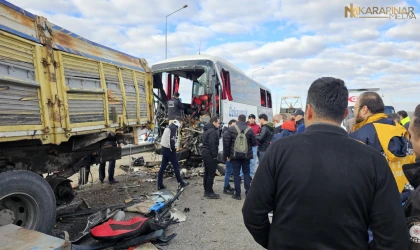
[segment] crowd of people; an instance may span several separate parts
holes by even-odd
[[[315,80],[308,90],[307,104],[305,111],[304,132],[276,140],[269,146],[260,162],[247,195],[242,211],[245,224],[257,243],[267,249],[420,249],[420,187],[420,160],[415,158],[420,155],[420,104],[416,109],[411,120],[405,112],[398,112],[399,119],[391,119],[384,113],[385,107],[382,98],[375,92],[365,92],[358,99],[354,108],[354,125],[348,132],[340,126],[350,110],[347,108],[348,91],[343,80],[327,77]],[[268,215],[271,211],[273,215],[271,224]]]
[[[308,91],[306,109],[296,111],[288,121],[278,113],[270,122],[266,114],[259,114],[259,125],[254,114],[238,116],[237,120],[231,120],[222,132],[223,160],[227,163],[223,193],[237,200],[242,200],[241,181],[245,189],[245,200],[242,211],[245,225],[258,244],[269,249],[420,249],[420,172],[420,105],[416,107],[412,119],[404,110],[390,115],[385,114],[385,106],[380,96],[374,92],[365,92],[360,95],[352,111],[348,109],[348,89],[341,79],[325,77],[313,82]],[[203,140],[203,158],[205,169],[203,181],[204,197],[211,199],[221,198],[212,188],[218,162],[218,155],[220,119],[214,116],[204,127]],[[340,124],[353,111],[354,116],[345,131]],[[232,174],[234,178],[234,188],[230,186],[229,179]],[[268,221],[271,212],[272,222]]]

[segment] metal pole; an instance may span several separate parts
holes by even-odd
[[[254,78],[254,73],[263,69],[265,68],[263,67],[259,69],[252,72],[252,78]]]
[[[168,16],[169,16],[183,9],[188,7],[188,5],[184,5],[183,7],[171,13],[166,16],[166,27],[165,32],[166,30],[165,35],[165,57],[167,60],[167,20]]]

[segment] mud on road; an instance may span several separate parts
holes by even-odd
[[[194,176],[185,181],[191,182],[173,206],[183,213],[185,208],[189,208],[189,212],[184,212],[187,218],[185,222],[172,225],[166,230],[166,236],[176,232],[176,237],[166,245],[157,245],[159,249],[183,250],[232,249],[263,249],[253,239],[244,225],[241,211],[244,199],[240,201],[232,199],[231,196],[223,194],[223,176],[216,176],[214,186],[215,192],[221,194],[221,199],[215,200],[210,200],[203,197],[202,176]],[[111,185],[107,183],[101,184],[98,180],[98,166],[91,167],[93,182],[85,185],[77,191],[76,197],[72,204],[81,204],[79,208],[86,208],[83,198],[91,208],[97,208],[116,205],[123,205],[127,198],[137,198],[157,191],[157,174],[158,166],[153,169],[144,168],[135,176],[127,175],[119,166],[129,164],[129,157],[125,157],[116,163],[116,179],[121,182]],[[64,231],[68,231],[71,239],[85,228],[87,216],[81,216],[74,218],[67,218],[57,222],[52,234],[58,236]],[[176,192],[178,185],[174,177],[164,178],[164,183],[169,191]],[[142,153],[132,157],[144,156],[145,161],[161,160],[156,158],[150,153]],[[88,235],[77,244],[87,244],[96,242]],[[75,209],[69,206],[67,209],[58,209],[57,213],[68,212]],[[119,188],[125,186],[137,186],[137,187],[128,189],[128,194]],[[70,178],[77,184],[78,174]],[[127,213],[126,219],[138,214]]]

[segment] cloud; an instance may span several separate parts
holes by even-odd
[[[386,32],[386,36],[398,40],[411,40],[420,41],[420,33],[418,32],[412,32],[414,31],[418,31],[420,28],[420,22],[419,22],[415,19],[410,19],[412,20],[408,20],[404,21],[404,24],[398,25],[390,29]],[[416,15],[420,18],[420,14]]]
[[[315,55],[327,47],[324,37],[312,36],[304,36],[299,39],[295,38],[288,38],[282,41],[265,43],[261,42],[251,42],[229,43],[209,48],[202,53],[213,54],[226,58],[231,58],[236,61],[246,62],[253,65],[257,65],[263,63],[267,63],[277,59],[278,58],[297,58],[313,56]]]
[[[165,58],[165,38],[166,16],[188,4],[188,7],[168,16],[168,57],[189,54],[197,54],[201,45],[201,53],[219,56],[238,66],[250,77],[255,69],[264,68],[254,74],[256,80],[270,87],[274,93],[281,88],[287,88],[281,91],[282,95],[299,95],[304,96],[311,83],[316,79],[323,76],[333,76],[343,79],[349,87],[380,87],[404,104],[405,98],[420,93],[420,78],[418,74],[420,51],[420,35],[416,31],[420,29],[420,24],[416,19],[408,20],[344,18],[344,7],[351,2],[321,0],[314,2],[299,0],[264,0],[259,2],[248,0],[190,0],[178,1],[162,0],[157,2],[153,0],[94,0],[90,1],[74,0],[57,0],[53,1],[37,0],[14,0],[13,3],[36,14],[45,16],[52,22],[86,38],[136,56],[146,58],[150,65]],[[410,6],[404,1],[383,0],[373,2],[369,0],[359,0],[357,6]],[[416,4],[415,9],[419,10],[420,6]]]

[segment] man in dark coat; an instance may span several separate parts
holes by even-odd
[[[216,199],[220,198],[220,195],[215,193],[213,189],[213,185],[218,163],[217,159],[219,143],[219,130],[220,123],[218,117],[212,117],[208,123],[204,126],[203,141],[202,156],[204,163],[205,170],[203,180],[203,184],[205,192],[204,193],[204,197],[211,199]]]
[[[417,156],[416,162],[414,163],[403,165],[403,171],[406,177],[410,183],[415,189],[412,195],[406,202],[404,205],[405,214],[407,219],[407,224],[410,236],[411,243],[410,250],[420,250],[420,105],[418,105],[415,112],[414,116],[409,125],[410,140],[413,147],[414,154]]]
[[[266,114],[262,114],[258,116],[260,121],[261,127],[260,134],[256,136],[256,138],[258,142],[258,149],[257,153],[259,161],[261,161],[267,149],[270,144],[273,134],[274,128],[268,125],[268,118]]]
[[[408,232],[397,186],[387,162],[378,151],[349,137],[347,132],[339,125],[347,115],[348,91],[343,80],[325,76],[313,82],[308,91],[305,115],[306,132],[283,138],[273,143],[265,153],[271,157],[265,157],[261,162],[242,210],[245,224],[257,243],[268,249],[369,249],[368,236],[368,226],[372,229],[378,249],[407,249],[409,242]],[[267,214],[273,210],[273,216],[271,225]]]
[[[179,119],[179,117],[182,117],[182,112],[184,110],[184,106],[180,100],[179,96],[181,95],[177,92],[175,94],[174,92],[174,97],[168,101],[168,117],[169,121],[176,119]]]
[[[235,192],[232,197],[237,200],[241,200],[241,190],[240,183],[241,185],[240,171],[242,170],[244,176],[244,180],[245,194],[247,194],[250,187],[251,178],[250,173],[250,161],[253,157],[253,151],[252,147],[257,143],[255,135],[253,130],[247,125],[245,115],[239,115],[237,124],[229,128],[228,133],[225,133],[223,137],[223,152],[224,160],[231,161],[232,163],[234,179],[235,188]],[[247,149],[247,153],[243,154],[235,154],[234,145],[235,147],[235,141],[238,135],[238,130],[246,135]]]
[[[234,189],[230,187],[230,176],[232,175],[233,169],[232,164],[231,162],[226,160],[225,163],[225,167],[224,186],[223,193],[226,194],[231,195],[234,193]],[[237,121],[233,119],[229,121],[228,126],[223,128],[222,133],[224,138],[225,133],[229,133],[228,131],[230,127],[236,124],[237,122]]]

